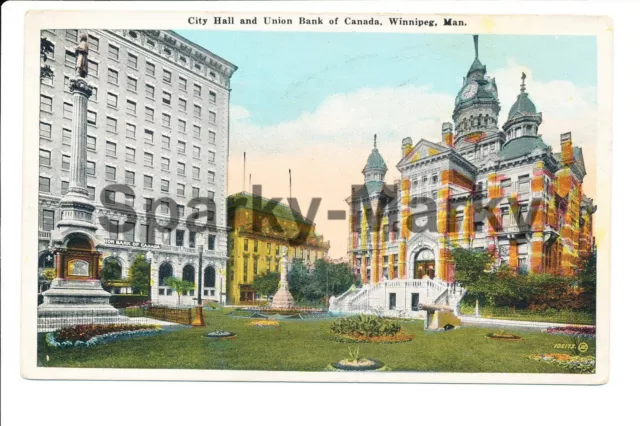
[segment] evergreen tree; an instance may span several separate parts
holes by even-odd
[[[137,254],[129,269],[128,282],[135,294],[139,294],[147,296],[150,294],[150,265],[147,263],[143,254]]]

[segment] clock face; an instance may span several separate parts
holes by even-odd
[[[462,95],[462,99],[467,100],[473,97],[477,93],[478,87],[477,83],[469,83],[463,90]]]

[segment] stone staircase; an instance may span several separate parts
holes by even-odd
[[[422,318],[424,313],[416,309],[414,295],[418,295],[418,304],[445,305],[451,307],[455,313],[459,315],[459,304],[467,290],[455,285],[447,284],[435,279],[424,278],[426,279],[388,280],[373,284],[367,284],[360,288],[351,289],[330,301],[329,312],[348,314],[362,313],[405,318]],[[391,303],[392,298],[395,298],[395,308]]]

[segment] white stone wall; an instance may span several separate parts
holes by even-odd
[[[215,226],[204,233],[217,235],[214,250],[205,251],[205,259],[220,265],[219,269],[226,270],[226,203],[230,74],[236,69],[233,65],[172,32],[89,30],[87,34],[100,40],[98,49],[90,43],[90,73],[86,79],[94,88],[95,95],[89,99],[88,110],[96,114],[96,123],[88,125],[88,135],[95,138],[95,149],[88,149],[88,161],[95,162],[95,175],[87,177],[88,186],[95,188],[96,222],[101,215],[118,220],[121,225],[132,218],[126,211],[110,208],[100,203],[100,192],[106,186],[114,183],[125,184],[125,171],[135,172],[135,183],[129,186],[135,191],[134,209],[138,218],[134,234],[135,241],[140,241],[140,225],[145,222],[144,198],[170,197],[184,206],[185,213],[176,228],[186,230],[185,219],[192,213],[186,203],[192,198],[192,187],[198,187],[202,198],[212,191],[217,209]],[[40,137],[40,148],[50,153],[50,165],[40,165],[40,176],[50,178],[50,193],[39,193],[40,212],[39,227],[42,228],[42,210],[54,210],[56,222],[61,220],[57,202],[62,195],[62,182],[70,182],[70,171],[62,169],[63,155],[71,156],[71,141],[63,142],[63,129],[71,130],[71,115],[65,112],[64,103],[73,104],[72,96],[64,82],[75,75],[75,62],[65,64],[65,51],[74,52],[78,41],[67,38],[65,30],[42,31],[55,47],[55,52],[47,61],[54,73],[53,81],[41,83],[41,94],[52,99],[52,108],[41,108],[40,121],[51,125],[51,137]],[[174,229],[170,244],[163,244],[161,233],[157,233],[155,242],[162,245],[161,249],[151,250],[181,266],[187,257],[198,257],[187,248],[176,247],[176,233]],[[100,250],[113,250],[119,248],[102,244],[108,233],[100,227],[97,233]],[[116,167],[116,181],[106,179],[106,165]],[[117,107],[107,105],[107,93],[118,95]],[[153,121],[146,120],[144,107],[152,107],[155,112]],[[108,81],[109,68],[118,72],[117,84]],[[117,128],[115,132],[107,128],[107,118],[117,119]],[[106,142],[116,143],[116,156],[107,153]],[[146,62],[155,64],[155,77],[146,74]],[[147,98],[146,84],[156,87],[154,99]],[[119,48],[118,59],[112,58],[109,53],[109,44]],[[126,124],[136,125],[135,138],[128,137]],[[127,83],[129,77],[137,80],[137,91],[129,90]],[[162,148],[162,135],[170,135],[170,149]],[[145,129],[154,132],[153,144],[145,142]],[[126,154],[126,147],[135,148],[135,161],[130,161]],[[144,153],[153,153],[153,166],[145,165]],[[136,114],[129,113],[126,100],[136,102]],[[153,177],[152,189],[144,187],[144,175]],[[178,141],[186,142],[186,154],[177,153]],[[168,193],[161,191],[161,179],[170,180]],[[171,71],[171,83],[163,82],[163,69]],[[171,94],[171,106],[163,103],[163,90]],[[137,56],[137,68],[128,64],[129,53]],[[161,170],[162,157],[170,160],[169,171]],[[178,162],[185,163],[185,176],[177,175]],[[171,114],[170,126],[163,125],[162,113]],[[185,184],[185,196],[177,195],[177,183]],[[187,99],[186,112],[179,109],[179,98]],[[179,88],[179,76],[187,80],[186,91]],[[186,132],[179,131],[178,119],[186,121]],[[194,166],[201,168],[199,181],[192,175]],[[216,113],[215,124],[209,123],[209,110]],[[116,193],[116,202],[124,203],[124,193]],[[215,171],[215,181],[209,184],[208,171]],[[197,83],[201,88],[201,97],[195,96],[194,88]],[[209,91],[216,92],[215,104],[209,101]],[[161,223],[166,219],[157,208],[157,221]],[[215,132],[215,143],[209,142],[209,130]],[[201,117],[196,116],[194,105],[201,105]],[[200,125],[200,138],[195,135],[193,125]],[[194,147],[200,147],[200,158],[194,158]],[[209,151],[215,152],[215,162],[209,162]],[[93,63],[98,65],[97,76],[92,73]],[[188,232],[185,232],[184,244],[188,246]],[[41,238],[41,246],[47,246],[46,238]],[[124,240],[125,236],[121,233],[117,239]],[[144,254],[149,249],[140,249]]]

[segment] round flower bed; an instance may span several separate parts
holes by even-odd
[[[126,338],[150,335],[160,333],[163,329],[156,325],[132,324],[86,324],[66,327],[46,335],[46,341],[49,346],[56,347],[87,346],[92,346],[97,344]]]
[[[230,332],[222,330],[217,330],[207,334],[207,337],[218,339],[220,340],[235,339],[236,335],[235,333]]]
[[[379,361],[373,359],[363,358],[365,359],[353,360],[342,360],[336,363],[329,364],[329,369],[336,371],[369,371],[378,370],[385,366]]]
[[[596,333],[595,327],[591,326],[565,326],[563,327],[551,327],[546,329],[545,332],[549,334],[565,336],[583,338],[594,338]]]
[[[528,358],[535,361],[543,362],[553,364],[582,373],[595,373],[595,357],[591,356],[577,356],[559,353],[550,353],[548,354],[540,354],[530,355]]]
[[[521,341],[522,337],[513,334],[497,332],[498,333],[494,333],[488,334],[485,336],[493,340],[506,341]]]
[[[398,321],[373,315],[359,314],[361,315],[342,318],[332,323],[330,328],[335,340],[346,342],[396,343],[401,342],[406,342],[412,340],[414,336],[405,334],[402,329]]]
[[[253,320],[255,321],[250,321],[247,326],[254,327],[279,327],[279,323],[277,321],[267,320]]]

